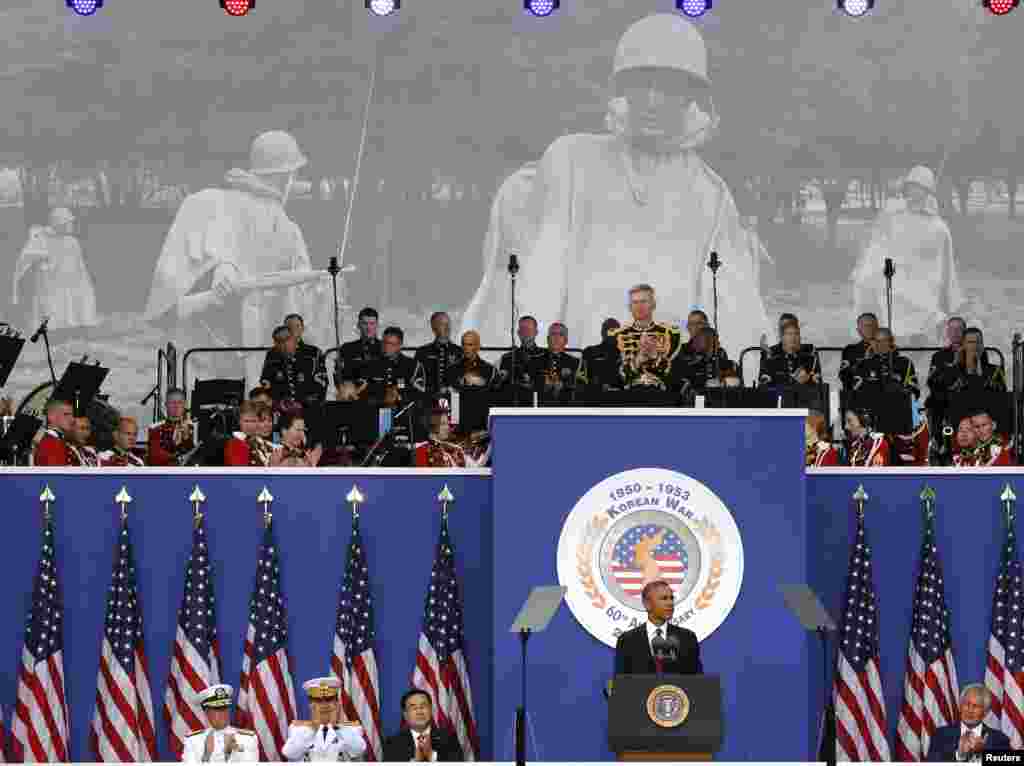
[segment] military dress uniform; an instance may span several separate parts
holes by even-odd
[[[96,449],[90,446],[73,446],[72,450],[78,453],[79,460],[82,467],[99,467],[99,455]]]
[[[319,347],[307,343],[300,339],[297,346],[296,355],[308,358],[314,371],[313,378],[320,400],[324,399],[326,395],[327,377],[325,356]]]
[[[1015,465],[1016,461],[1013,452],[1001,435],[995,434],[991,439],[985,442],[979,442],[976,452],[977,456],[977,466],[992,466],[1005,467]]]
[[[317,360],[309,354],[288,354],[273,350],[267,353],[260,380],[269,384],[274,402],[298,402],[304,405],[316,403],[323,397],[323,390],[317,380]]]
[[[382,348],[381,341],[376,338],[366,338],[348,342],[341,345],[335,366],[335,386],[345,382],[355,383],[365,379],[364,367],[369,363],[382,357]]]
[[[880,467],[889,465],[890,459],[888,442],[883,434],[874,432],[867,432],[862,437],[851,440],[848,452],[848,459],[850,467]]]
[[[850,376],[852,383],[852,389],[859,392],[869,390],[890,388],[895,386],[911,394],[916,400],[920,395],[920,389],[914,365],[911,359],[896,352],[872,354],[863,358],[850,369]]]
[[[467,454],[461,445],[432,438],[415,447],[415,467],[429,467],[464,468],[468,466]]]
[[[220,729],[210,727],[193,732],[184,739],[182,758],[183,762],[190,763],[210,762],[215,763],[240,762],[259,762],[259,745],[255,732],[230,726],[226,726]],[[221,709],[230,708],[233,688],[225,684],[218,684],[205,689],[196,696],[203,709]],[[234,742],[232,751],[227,754],[227,742],[233,738]],[[213,739],[212,752],[207,756],[207,746],[211,737]]]
[[[868,341],[862,341],[846,345],[842,351],[841,361],[839,373],[839,378],[844,389],[849,390],[853,389],[854,382],[852,369],[862,360],[868,355],[872,344]]]
[[[737,367],[724,350],[719,349],[713,353],[696,353],[685,356],[681,354],[676,361],[679,368],[678,377],[685,382],[684,386],[695,393],[703,393],[709,388],[720,386],[724,377],[739,377]]]
[[[542,388],[547,351],[534,344],[519,347],[502,355],[499,367],[503,380],[507,383],[513,383],[521,387],[536,391]],[[515,366],[515,381],[512,380],[513,358]]]
[[[459,361],[451,365],[447,371],[447,385],[458,390],[473,389],[491,389],[497,384],[498,372],[495,367],[478,356],[472,359],[463,356]],[[477,379],[482,382],[471,382]]]
[[[424,371],[426,392],[435,397],[439,396],[449,385],[447,375],[449,368],[462,360],[463,354],[461,347],[448,341],[435,340],[431,343],[421,347],[415,353],[415,361],[421,365]]]
[[[136,455],[131,452],[115,447],[112,449],[99,453],[98,458],[98,463],[99,467],[140,467],[145,466],[145,462]]]
[[[363,728],[358,724],[344,721],[339,725],[317,725],[311,720],[297,720],[290,723],[286,742],[281,752],[288,761],[330,762],[360,760],[367,750]],[[337,703],[341,683],[336,677],[314,679],[306,682],[303,686],[312,702],[327,702],[333,700]]]
[[[225,444],[224,449],[224,466],[269,467],[274,448],[274,444],[259,436],[248,436],[241,432],[235,432]]]
[[[368,384],[368,394],[370,398],[382,399],[388,387],[397,387],[402,401],[407,401],[409,397],[425,392],[425,380],[422,366],[412,358],[401,352],[389,358],[384,356],[371,360],[364,366],[361,381]]]
[[[619,370],[620,361],[617,347],[613,338],[606,342],[586,347],[583,352],[579,375],[579,381],[586,388],[599,391],[604,390],[618,389],[622,386]]]
[[[820,361],[815,352],[804,352],[802,345],[800,352],[792,353],[783,353],[772,355],[762,359],[759,377],[760,386],[785,386],[797,384],[796,376],[800,370],[806,371],[810,376],[809,383],[817,383],[820,379]]]
[[[187,418],[179,420],[168,419],[159,421],[149,427],[147,435],[147,464],[151,466],[174,466],[179,465],[179,459],[196,447],[196,433],[195,422]],[[180,429],[183,433],[181,441],[175,445],[175,433]]]
[[[67,439],[63,432],[54,428],[46,428],[44,436],[36,446],[33,452],[33,466],[60,466],[77,467],[82,465],[81,456],[71,443]]]
[[[971,393],[990,392],[1005,393],[1007,389],[1005,373],[1001,366],[994,365],[982,358],[980,362],[980,371],[976,374],[972,374],[957,363],[947,368],[939,377],[940,386],[952,397],[965,392]]]
[[[784,355],[783,346],[781,342],[775,344],[768,349],[767,356],[770,358],[782,356]],[[809,343],[801,343],[799,353],[810,355],[816,355],[817,353],[815,346]]]
[[[565,352],[553,352],[549,350],[546,355],[544,362],[544,379],[546,395],[564,402],[570,399],[575,388],[580,367],[580,360]]]
[[[670,391],[678,386],[678,382],[673,377],[673,365],[683,346],[680,330],[676,327],[652,321],[646,327],[642,327],[636,322],[612,331],[619,357],[619,374],[622,385],[627,389],[653,388],[662,391]],[[656,350],[652,356],[646,358],[641,351],[641,339],[645,336],[654,336],[656,343]]]

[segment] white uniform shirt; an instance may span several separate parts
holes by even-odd
[[[182,760],[187,763],[203,763],[208,737],[214,737],[213,753],[208,761],[213,763],[236,762],[259,762],[259,751],[257,738],[253,734],[245,733],[231,726],[218,730],[210,728],[191,734],[185,739]],[[225,742],[227,734],[234,734],[236,744],[236,748],[226,760],[225,755]]]
[[[337,761],[347,761],[359,759],[364,755],[366,748],[362,727],[350,725],[336,727],[297,725],[292,724],[289,728],[287,741],[282,751],[284,757],[291,761],[304,760],[314,762]]]

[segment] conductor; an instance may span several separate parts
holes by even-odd
[[[700,658],[698,641],[695,632],[670,624],[674,609],[674,594],[670,585],[661,579],[646,584],[642,592],[642,601],[647,613],[647,620],[639,626],[622,634],[617,641],[615,660],[615,674],[703,674],[703,668]]]

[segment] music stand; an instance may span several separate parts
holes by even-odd
[[[341,433],[347,433],[347,442],[356,445],[370,445],[378,439],[378,408],[367,402],[355,401],[332,401],[324,403],[321,417],[316,428],[316,437],[326,450],[338,447],[341,443]]]
[[[88,365],[72,362],[67,367],[54,390],[51,400],[62,400],[72,402],[76,416],[84,416],[86,409],[96,396],[109,370],[98,365]]]
[[[207,442],[213,434],[218,433],[222,436],[229,436],[238,420],[237,409],[245,397],[245,379],[221,379],[201,380],[195,379],[191,399],[191,411],[198,424],[198,437],[201,442]],[[223,421],[215,425],[214,420],[219,417]]]
[[[17,465],[17,458],[18,454],[27,452],[31,446],[32,439],[43,424],[41,420],[29,414],[19,414],[13,420],[9,428],[0,441],[0,454],[10,457],[10,465]]]
[[[1013,394],[1003,392],[981,391],[977,392],[965,392],[955,396],[952,405],[947,410],[951,426],[956,429],[961,419],[966,416],[982,412],[986,413],[996,422],[996,432],[1007,435],[1013,432]]]
[[[5,386],[25,343],[25,339],[23,337],[11,335],[0,335],[0,388]]]

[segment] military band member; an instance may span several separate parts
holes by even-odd
[[[319,465],[323,450],[322,446],[318,444],[311,449],[307,449],[307,436],[305,420],[301,415],[293,413],[283,413],[280,418],[281,443],[274,451],[270,461],[270,466],[307,467],[315,467]]]
[[[950,400],[965,392],[990,392],[1005,393],[1007,389],[1005,374],[1003,367],[988,362],[982,331],[976,328],[969,328],[964,334],[956,363],[945,370],[938,378],[940,386]]]
[[[435,397],[441,396],[449,385],[447,375],[449,368],[461,361],[463,350],[449,339],[451,322],[447,313],[437,311],[431,316],[430,323],[435,339],[415,352],[415,360],[422,366],[425,377],[426,392]]]
[[[857,332],[862,340],[848,345],[843,348],[839,373],[839,377],[844,389],[852,390],[854,384],[852,368],[870,353],[875,335],[878,329],[878,320],[875,314],[867,312],[860,315],[857,320]]]
[[[620,322],[613,318],[606,318],[601,326],[602,343],[584,348],[579,375],[579,382],[588,389],[596,392],[613,390],[621,388],[621,381],[619,373],[619,355],[614,331],[620,328]]]
[[[997,424],[988,412],[980,411],[971,416],[972,425],[977,436],[978,464],[984,466],[1010,466],[1016,464],[1015,456],[1007,441],[996,429]]]
[[[705,392],[708,388],[729,387],[736,387],[740,385],[739,373],[736,364],[730,360],[727,354],[719,345],[717,333],[714,328],[704,325],[696,332],[689,345],[692,353],[680,355],[677,359],[677,365],[680,369],[679,375],[686,383],[686,388],[696,394]]]
[[[274,340],[275,348],[267,353],[261,375],[261,385],[269,387],[274,401],[280,410],[295,409],[296,404],[301,406],[314,405],[319,402],[323,394],[320,384],[316,381],[317,369],[317,360],[308,354],[298,355],[298,338],[291,333],[287,326],[282,325],[274,330]]]
[[[436,407],[429,417],[429,439],[415,447],[415,466],[420,467],[453,467],[464,468],[471,464],[463,446],[451,441],[450,418],[448,412]]]
[[[970,415],[966,415],[959,420],[952,452],[952,466],[957,467],[976,467],[978,463],[978,438]]]
[[[80,465],[84,467],[96,467],[100,464],[97,451],[90,443],[92,436],[92,424],[89,417],[74,417],[74,426],[69,436],[69,446],[77,452]]]
[[[265,405],[251,400],[242,403],[239,412],[239,424],[241,431],[235,433],[226,443],[224,449],[224,466],[268,467],[273,453],[273,445],[262,435],[266,430],[266,423],[271,420],[269,408]]]
[[[499,368],[503,381],[533,391],[539,390],[542,385],[546,352],[537,345],[538,323],[534,317],[527,315],[518,320],[517,333],[521,345],[513,351],[505,352],[500,359]],[[515,379],[513,380],[513,366]]]
[[[33,466],[81,466],[80,456],[69,441],[68,435],[74,427],[74,410],[71,401],[53,399],[47,403],[45,412],[46,424],[43,437],[36,445],[33,454]]]
[[[806,446],[805,467],[828,467],[840,465],[838,451],[828,438],[827,422],[824,414],[811,409],[805,423],[805,442]]]
[[[694,343],[702,328],[708,325],[709,321],[706,313],[699,309],[695,309],[688,314],[686,327],[689,338],[683,349],[683,354],[695,354]]]
[[[368,383],[367,394],[373,400],[391,402],[390,396],[397,394],[396,406],[424,393],[425,389],[425,378],[422,366],[411,357],[401,352],[405,334],[400,328],[392,326],[384,331],[382,339],[382,353],[379,358],[369,361],[363,368],[363,382]]]
[[[913,361],[897,352],[893,335],[889,328],[882,327],[877,330],[871,345],[870,353],[851,368],[852,388],[856,391],[867,391],[873,389],[881,391],[889,391],[896,390],[908,393],[915,399],[920,397],[920,389]]]
[[[147,464],[151,466],[172,466],[180,464],[180,460],[196,447],[196,424],[186,416],[186,394],[181,388],[168,389],[166,401],[167,418],[149,426],[147,437]]]
[[[304,338],[304,320],[301,315],[294,313],[285,317],[284,323],[292,334],[297,340],[297,355],[306,358],[314,371],[313,380],[316,384],[319,394],[318,399],[322,401],[326,396],[327,378],[324,353],[317,346],[307,343]]]
[[[770,354],[766,357],[762,356],[759,380],[761,386],[813,385],[819,383],[821,375],[820,361],[812,346],[802,343],[799,324],[794,320],[788,320],[783,328],[781,348],[781,352]]]
[[[497,369],[479,356],[481,343],[479,334],[475,331],[469,330],[462,334],[461,358],[447,369],[447,385],[458,390],[471,389],[491,389],[496,386],[499,378]]]
[[[377,338],[379,315],[375,309],[368,307],[359,311],[358,320],[359,339],[342,344],[335,365],[335,386],[347,381],[356,385],[366,377],[364,367],[373,360],[379,359],[382,353],[382,342]]]
[[[343,720],[339,698],[341,682],[336,677],[315,678],[302,685],[309,698],[312,720],[298,720],[291,722],[286,743],[282,749],[283,756],[290,761],[329,762],[358,760],[365,754],[367,748],[362,727],[358,724]]]
[[[544,377],[545,383],[545,394],[561,401],[568,401],[576,386],[576,381],[580,366],[580,360],[564,351],[568,346],[568,329],[562,322],[554,322],[549,326],[548,337],[548,347],[545,359]]]
[[[889,447],[884,435],[873,431],[873,418],[866,410],[850,410],[846,412],[845,423],[845,428],[848,440],[848,462],[851,467],[866,467],[887,466],[889,462]]]
[[[259,761],[259,748],[257,736],[254,731],[237,728],[229,725],[233,690],[231,686],[224,684],[216,684],[201,691],[197,696],[210,724],[208,728],[196,731],[185,737],[182,760],[187,763],[198,763],[255,762]]]
[[[779,356],[783,354],[783,337],[785,328],[788,324],[795,323],[799,330],[800,324],[798,317],[794,314],[790,313],[784,313],[780,315],[778,325],[778,332],[779,342],[767,349],[766,354],[769,358]],[[816,352],[813,344],[801,342],[799,349],[801,353],[814,355]]]
[[[140,467],[145,465],[144,461],[131,451],[136,445],[138,433],[138,424],[134,417],[122,416],[119,420],[118,428],[113,434],[113,449],[102,452],[98,455],[100,467]]]
[[[945,326],[945,346],[931,356],[927,380],[929,395],[925,402],[930,431],[933,436],[930,455],[936,465],[948,461],[948,456],[945,452],[946,446],[939,438],[945,426],[946,416],[951,397],[950,392],[945,388],[948,380],[948,370],[956,364],[964,333],[968,327],[963,317],[955,316],[947,319]]]
[[[677,327],[658,323],[652,317],[657,304],[654,287],[641,283],[630,290],[629,295],[632,323],[615,331],[616,343],[620,358],[620,378],[625,389],[656,389],[660,391],[669,391],[678,387],[678,382],[673,379],[673,364],[682,347],[681,333]]]

